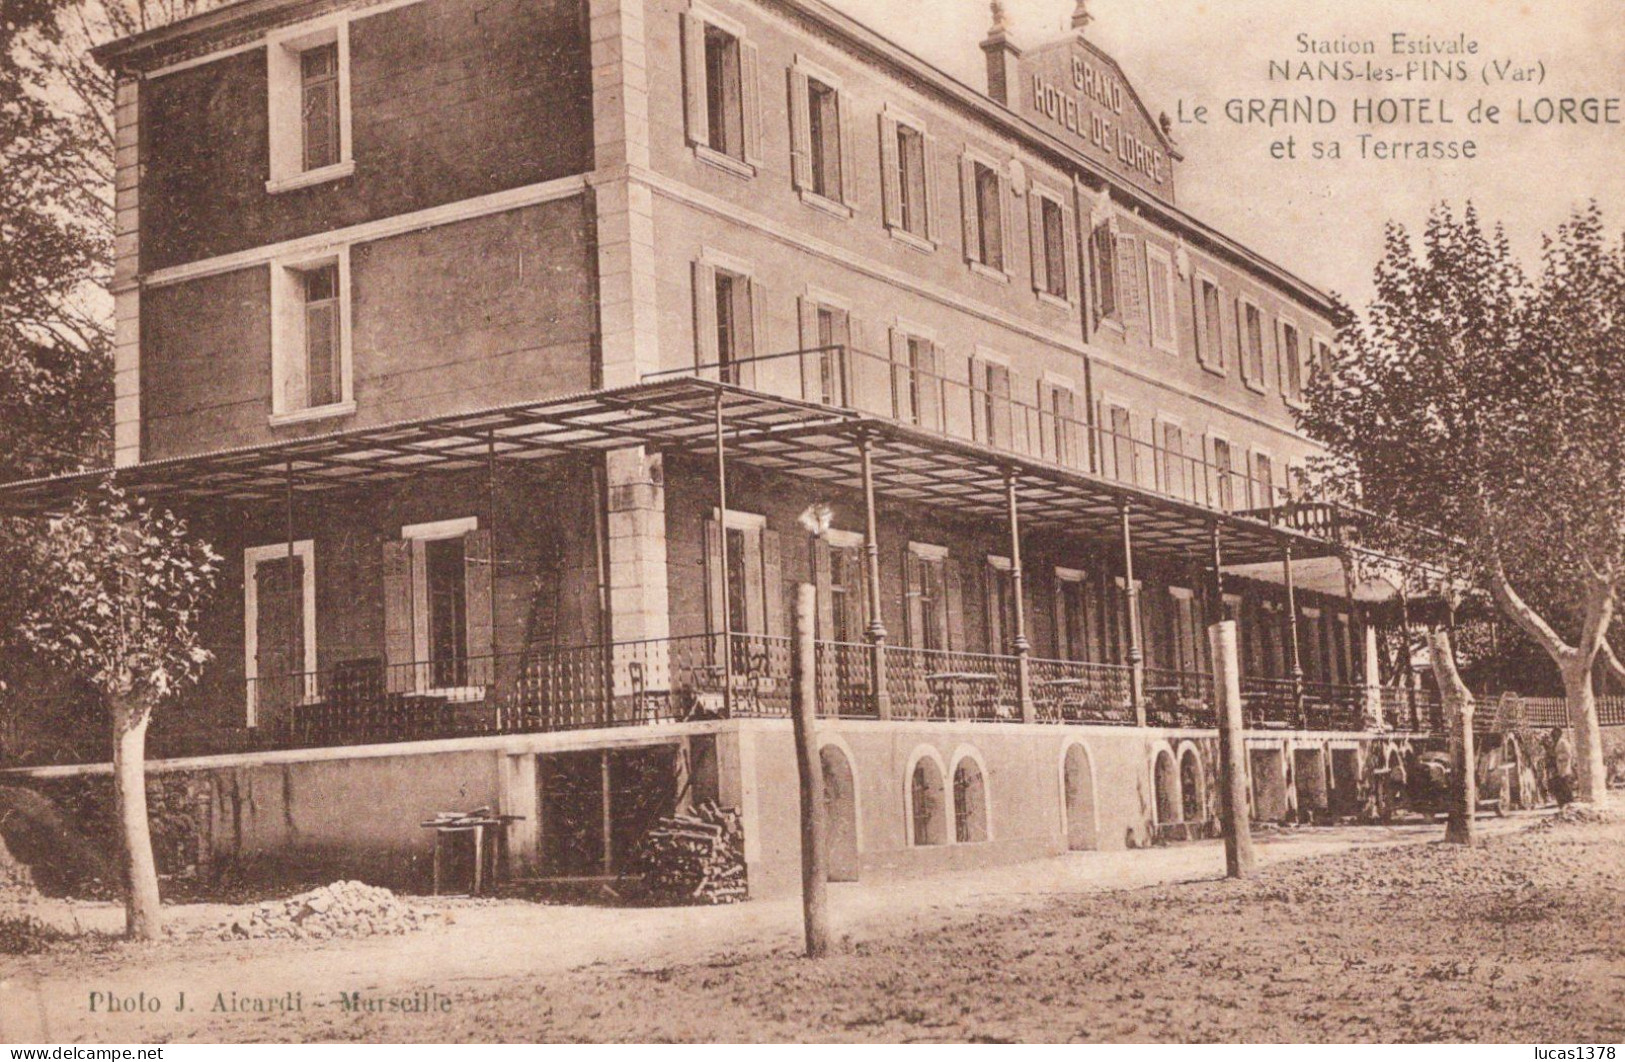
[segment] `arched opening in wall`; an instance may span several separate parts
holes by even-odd
[[[1199,822],[1204,820],[1203,808],[1205,788],[1201,760],[1195,748],[1187,745],[1180,757],[1180,785],[1183,821],[1190,822]]]
[[[920,757],[912,770],[909,785],[910,820],[912,825],[911,844],[918,846],[939,845],[947,843],[946,830],[946,807],[943,776],[937,762],[929,757]]]
[[[1066,750],[1063,762],[1063,794],[1068,850],[1095,850],[1098,846],[1094,784],[1091,762],[1086,748],[1080,744],[1072,744]]]
[[[956,843],[974,843],[989,840],[986,784],[980,765],[971,756],[962,756],[956,765],[953,774],[955,838]]]
[[[1181,821],[1182,808],[1178,790],[1178,775],[1173,756],[1167,749],[1158,750],[1154,764],[1154,785],[1157,822],[1164,825]]]
[[[820,751],[826,811],[826,854],[827,876],[829,881],[857,881],[859,876],[859,861],[855,781],[853,769],[845,752],[836,745],[824,745]]]

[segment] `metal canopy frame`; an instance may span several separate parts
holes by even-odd
[[[1287,545],[1297,557],[1337,555],[1336,543],[1269,520],[1268,513],[1222,513],[1135,486],[851,411],[761,394],[732,384],[681,377],[549,399],[104,470],[0,485],[0,513],[20,515],[58,511],[105,477],[153,502],[173,504],[206,502],[261,503],[285,501],[289,490],[306,497],[408,479],[419,474],[485,471],[494,463],[592,454],[640,444],[656,450],[716,457],[718,410],[726,429],[722,441],[729,460],[843,489],[863,490],[861,437],[869,437],[876,493],[886,499],[946,507],[957,513],[1000,521],[1008,517],[1007,477],[1015,476],[1023,529],[1116,539],[1125,502],[1131,514],[1136,549],[1151,554],[1186,558],[1207,556],[1215,525],[1221,526],[1227,565],[1275,561]]]

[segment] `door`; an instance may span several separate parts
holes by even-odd
[[[827,878],[831,881],[857,881],[859,876],[855,782],[852,767],[844,752],[839,747],[827,745],[820,750],[826,809],[826,856]]]
[[[288,721],[306,683],[305,670],[303,577],[303,557],[297,556],[260,560],[255,564],[256,594],[255,632],[256,636],[256,723],[262,728]]]

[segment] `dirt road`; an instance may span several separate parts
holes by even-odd
[[[1472,853],[1419,842],[1439,831],[1368,829],[1299,832],[1262,844],[1266,872],[1245,885],[1217,881],[1223,855],[1215,843],[1133,853],[1088,853],[1000,870],[836,891],[832,899],[844,953],[815,965],[794,958],[798,911],[795,902],[752,903],[736,908],[634,911],[504,904],[446,906],[456,923],[409,936],[345,943],[175,941],[90,954],[77,950],[15,960],[0,986],[0,1037],[10,1040],[118,1040],[998,1039],[1619,1040],[1625,1027],[1620,1008],[1625,827],[1609,824],[1507,835]],[[157,1013],[91,1012],[93,990],[124,999],[145,992]],[[218,923],[225,909],[187,906],[171,912],[181,929]],[[289,1000],[296,992],[299,1011],[216,1010],[217,1002]],[[339,999],[350,992],[385,1009],[346,1010]],[[116,910],[79,910],[81,922],[116,921]]]

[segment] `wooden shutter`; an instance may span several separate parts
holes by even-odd
[[[1118,301],[1121,307],[1124,323],[1143,321],[1144,285],[1140,279],[1139,244],[1134,238],[1120,235],[1117,242],[1119,284],[1117,294]]]
[[[888,330],[888,347],[891,366],[891,383],[892,415],[895,419],[906,422],[914,422],[919,412],[913,408],[911,382],[912,376],[908,362],[908,336],[896,327]]]
[[[736,318],[747,323],[749,334],[740,345],[741,359],[752,359],[773,352],[765,323],[766,306],[769,295],[767,287],[756,279],[751,277],[744,286],[749,302],[746,314],[736,314]],[[752,388],[757,386],[757,364],[747,360],[736,368],[736,379],[742,387]]]
[[[926,645],[925,630],[925,619],[921,595],[923,576],[921,559],[912,550],[904,547],[904,589],[907,644],[917,649]]]
[[[772,637],[783,637],[787,635],[784,606],[785,600],[781,532],[770,529],[763,529],[760,534],[761,546],[761,560],[765,617],[765,633]]]
[[[982,574],[984,613],[984,628],[986,632],[985,652],[999,654],[1007,651],[1006,619],[1001,606],[1001,583],[1005,573],[989,562],[984,564]]]
[[[817,593],[817,636],[821,639],[832,639],[834,630],[832,590],[832,568],[831,547],[825,538],[819,537],[812,542],[811,557],[813,580]]]
[[[720,523],[712,518],[706,518],[703,523],[705,558],[707,629],[708,633],[719,634],[724,632],[724,605],[726,589],[722,561],[722,531]],[[738,625],[740,617],[733,621]]]
[[[937,141],[932,135],[922,133],[923,183],[925,188],[926,230],[928,239],[935,241],[941,238],[941,231],[937,189],[938,181],[936,162],[938,156]]]
[[[798,296],[797,302],[799,337],[799,345],[803,351],[809,351],[819,346],[818,313],[818,304],[805,296]],[[816,353],[803,353],[799,359],[801,364],[802,396],[805,401],[818,402],[822,400],[821,364],[823,355]]]
[[[714,366],[718,360],[716,304],[715,268],[697,259],[692,266],[692,281],[694,301],[695,357],[696,366]]]
[[[741,40],[739,44],[743,122],[744,155],[747,162],[753,165],[760,165],[762,161],[762,112],[760,82],[760,66],[759,49],[755,44]]]
[[[1078,233],[1076,217],[1073,210],[1068,206],[1062,206],[1064,248],[1063,257],[1067,266],[1067,300],[1076,306],[1081,296],[1081,288],[1080,284],[1081,266],[1078,250]]]
[[[492,535],[490,529],[476,529],[463,536],[467,655],[471,661],[491,658],[494,652],[494,565]],[[475,664],[474,676],[491,674],[491,667]]]
[[[835,103],[839,134],[840,201],[855,211],[859,205],[857,174],[859,169],[857,163],[858,123],[856,119],[855,108],[851,107],[845,90],[835,89]]]
[[[388,689],[392,692],[408,691],[414,687],[411,665],[414,661],[414,622],[411,551],[412,543],[406,540],[386,540],[382,545],[384,623]]]
[[[961,180],[964,248],[964,257],[966,261],[973,262],[980,261],[980,226],[977,202],[975,163],[968,157],[962,155],[960,168]]]
[[[692,14],[684,13],[682,17],[682,43],[684,70],[685,113],[687,140],[694,144],[710,145],[709,118],[706,76],[705,23]]]
[[[802,190],[810,190],[812,186],[808,75],[791,66],[787,72],[791,134],[791,166],[793,187]]]
[[[991,411],[992,419],[990,437],[992,444],[1013,449],[1015,445],[1013,437],[1013,412],[1010,370],[1007,366],[989,365],[988,386],[991,397]]]
[[[893,228],[902,226],[900,164],[898,142],[898,123],[883,112],[879,114],[880,157],[883,217],[884,224]]]
[[[965,621],[960,567],[953,557],[943,559],[941,563],[946,601],[946,637],[943,644],[951,650],[964,650],[966,646]]]
[[[919,345],[919,375],[920,426],[935,431],[945,431],[943,383],[940,377],[940,361],[936,344],[928,341],[921,341]]]
[[[1043,212],[1043,197],[1034,190],[1030,189],[1027,196],[1028,201],[1029,241],[1031,265],[1031,283],[1034,291],[1041,292],[1048,290],[1048,275]]]

